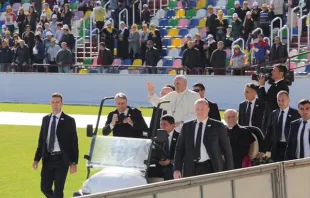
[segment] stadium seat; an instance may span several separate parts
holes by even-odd
[[[132,64],[132,66],[142,66],[142,60],[140,59],[135,59]]]
[[[191,9],[195,8],[197,4],[195,0],[192,0],[189,2],[189,6],[187,6]]]
[[[179,35],[178,31],[179,32],[180,31],[176,28],[171,28],[170,30],[169,28],[168,35],[166,36],[171,37],[175,37]]]
[[[94,69],[91,70],[87,73],[91,73],[89,74],[94,73],[98,73],[98,70]]]
[[[175,10],[173,9],[171,9],[167,11],[166,14],[166,18],[172,18],[176,16]]]
[[[122,63],[121,59],[114,59],[114,62],[113,60],[112,66],[117,66],[122,65]]]
[[[162,45],[165,49],[166,48],[171,45],[171,39],[169,38],[164,38],[162,41]]]
[[[290,62],[289,65],[289,69],[291,70],[295,70],[296,68],[296,63],[294,62]]]
[[[12,6],[13,11],[18,11],[18,9],[22,6],[21,3],[14,3]]]
[[[208,5],[217,6],[216,3],[217,5],[217,0],[208,0],[207,5],[208,7]],[[251,3],[251,5],[252,5],[252,4]]]
[[[166,15],[166,11],[162,9],[161,9],[157,11],[155,17],[155,18],[160,19],[165,17]]]
[[[179,57],[183,57],[184,51],[182,49],[179,54]]]
[[[78,20],[84,17],[84,12],[82,11],[76,11],[75,14],[74,14],[77,19]]]
[[[188,20],[186,19],[180,19],[179,23],[179,27],[184,28],[185,26],[186,28],[188,24]]]
[[[161,51],[161,57],[167,56],[167,49],[163,48]]]
[[[176,75],[176,71],[174,70],[170,70],[168,74],[171,75]]]
[[[176,48],[171,48],[168,53],[168,57],[170,58],[174,58],[172,59],[177,58],[179,57],[179,52],[180,50]]]
[[[185,10],[184,9],[181,9],[177,10],[176,14],[176,18],[184,18],[185,16]]]
[[[169,21],[167,20],[169,19],[162,19],[159,21],[159,25],[157,26],[162,27],[164,27],[168,26]]]
[[[195,17],[193,18],[202,18],[207,16],[207,11],[205,9],[202,9],[198,10]]]
[[[178,26],[179,22],[179,20],[174,18],[173,18],[169,20],[169,25],[170,27],[174,27]]]
[[[161,37],[167,36],[168,32],[167,34],[167,29],[165,28],[163,28],[159,30]]]
[[[0,28],[1,27],[3,26],[1,25],[5,24],[5,21],[0,20]],[[0,29],[2,34],[2,28],[1,28]]]
[[[189,9],[186,13],[186,18],[194,18],[196,15],[196,10],[192,9],[190,11]]]
[[[310,65],[307,65],[305,69],[305,72],[309,74],[310,72]]]
[[[193,37],[198,33],[199,33],[199,32],[198,28],[194,27],[196,28],[192,28],[189,30],[189,34]]]
[[[198,19],[196,19],[192,18],[189,23],[188,26],[189,28],[193,28],[197,26],[198,26],[199,22],[198,23]]]
[[[126,69],[122,70],[121,71],[120,69],[119,74],[129,74],[129,71]]]
[[[178,9],[182,9],[183,7],[182,2],[180,1],[177,2],[177,7]]]
[[[125,59],[124,61],[123,59],[122,65],[127,65],[125,66],[129,65],[132,65],[132,63],[131,59]]]
[[[163,66],[166,67],[171,67],[173,64],[173,60],[171,59],[164,59],[163,62]]]
[[[231,16],[232,16],[234,12],[234,8],[232,8],[228,10],[228,14],[226,15]]]
[[[23,2],[22,7],[24,10],[25,11],[29,11],[29,7],[32,5],[29,3],[24,3]]]
[[[157,28],[159,25],[159,20],[157,18],[153,18],[150,23],[150,24],[154,24]]]
[[[164,60],[160,59],[157,64],[158,68],[159,67],[163,66],[163,61]]]
[[[92,65],[93,62],[92,59],[84,59],[83,61],[83,65],[88,66]]]
[[[88,74],[88,70],[86,69],[80,69],[79,72],[79,74]]]
[[[181,37],[185,37],[188,33],[188,29],[187,28],[183,28],[179,30],[179,36]]]
[[[182,67],[182,60],[180,59],[175,59],[173,63],[173,67],[177,68]]]
[[[10,4],[9,2],[5,2],[2,6],[2,10],[1,8],[0,12],[6,12],[6,7],[11,5]],[[27,7],[27,9],[28,9],[28,8]]]
[[[205,8],[207,5],[207,4],[206,0],[198,0],[197,3],[196,7],[194,8],[197,10]]]
[[[78,7],[78,4],[76,3],[70,3],[69,6],[71,11],[76,11]]]
[[[201,18],[197,27],[198,28],[200,29],[205,27],[206,25],[206,21],[207,19],[206,18],[202,18],[202,20]]]
[[[5,21],[5,16],[6,12],[2,12],[0,16],[0,20],[3,21]]]
[[[172,48],[180,48],[182,45],[182,40],[179,38],[174,38],[172,41],[171,46],[168,47]]]
[[[205,27],[201,29],[200,30],[200,35],[202,39],[206,38],[206,28]]]
[[[177,1],[169,1],[169,4],[168,5],[169,9],[175,9],[177,6]]]

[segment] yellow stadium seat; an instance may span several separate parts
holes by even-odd
[[[114,48],[113,53],[115,57],[117,54],[117,48]]]
[[[176,38],[172,40],[172,43],[170,47],[173,47],[171,48],[176,47],[181,47],[182,45],[182,40],[180,38]]]
[[[92,13],[92,11],[87,11],[84,16],[83,18],[86,19],[90,18],[90,17]]]
[[[205,27],[206,21],[207,19],[206,18],[202,18],[199,22],[199,25],[196,27],[200,29]]]
[[[88,73],[87,69],[81,69],[80,71],[79,69],[79,74],[88,74]]]
[[[170,70],[168,74],[173,76],[176,75],[176,71],[175,70],[171,70],[171,72]]]
[[[185,16],[185,10],[184,9],[181,9],[177,10],[176,14],[176,18],[184,18]]]
[[[168,31],[168,35],[164,37],[173,37],[178,36],[179,31],[177,31],[179,30],[175,28],[172,28]]]
[[[132,66],[141,66],[142,64],[142,60],[140,59],[135,59],[132,64]]]
[[[206,0],[198,0],[197,4],[195,8],[197,10],[205,8],[207,4]]]

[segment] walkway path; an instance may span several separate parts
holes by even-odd
[[[42,118],[46,115],[48,114],[44,113],[30,113],[10,112],[0,112],[0,125],[14,125],[35,126],[41,126]],[[95,127],[97,119],[97,115],[83,115],[73,114],[69,116],[71,116],[75,118],[77,128],[86,128],[87,124],[92,124],[94,128]],[[102,128],[106,122],[107,116],[101,116],[99,127]],[[149,125],[151,119],[150,117],[146,117],[144,118],[147,124]]]

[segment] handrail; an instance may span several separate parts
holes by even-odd
[[[252,35],[254,35],[256,32],[260,31],[261,35],[263,32],[262,28],[256,28],[256,29],[252,31]],[[254,56],[254,52],[252,49],[251,56],[251,61],[250,61],[252,65],[253,63]],[[254,40],[254,39],[252,37],[251,42],[252,44]]]
[[[280,30],[282,27],[282,18],[278,17],[274,18],[271,22],[271,38],[270,42],[272,45],[273,41],[273,28],[275,21],[279,20],[280,22]],[[281,36],[282,38],[282,33]]]
[[[297,6],[290,11],[292,12],[287,14],[290,15],[291,22],[290,26],[291,24],[290,30],[291,28],[291,39],[292,41],[293,33],[293,14],[295,10],[299,9],[300,15],[299,17],[302,17],[302,8],[299,6]]]
[[[93,33],[99,31],[97,32],[101,31],[97,28],[94,28],[90,33],[90,58],[93,58],[93,43],[92,36],[93,38]],[[97,48],[99,48],[99,41],[100,43],[99,38],[99,34],[95,34],[97,35]]]
[[[284,25],[283,27],[279,29],[278,34],[279,38],[280,36],[281,43],[282,41],[282,31],[285,30],[287,31],[287,51],[289,54],[290,39],[289,41],[290,36],[289,29],[287,26],[288,25]]]
[[[75,51],[75,61],[77,64],[78,58],[78,42],[82,41],[84,38],[80,38],[76,40]]]
[[[154,18],[156,14],[156,5],[155,0],[153,0],[153,14]]]
[[[126,23],[128,26],[128,11],[125,7],[119,14],[119,28],[121,25],[120,26],[121,19],[120,21],[121,17],[121,14],[126,11]]]
[[[132,24],[135,24],[135,13],[136,15],[135,10],[134,7],[135,9],[135,4],[139,2],[139,0],[136,0],[132,5]],[[140,13],[141,15],[141,11],[140,9]],[[127,25],[129,25],[128,23]],[[141,2],[140,3],[141,5]]]
[[[159,10],[162,9],[162,0],[160,0],[160,5]],[[169,2],[169,1],[170,0],[166,1]]]
[[[86,35],[85,34],[86,29],[85,24],[85,20],[83,19],[82,18],[83,22],[83,46],[84,44],[83,49],[83,57],[85,57],[86,51],[85,53],[86,45],[85,42],[86,44],[85,39]]]
[[[143,9],[142,0],[139,5],[139,6],[140,11],[139,9],[140,16],[140,20],[141,22],[142,9]],[[147,1],[147,3],[148,3],[148,2]]]
[[[242,43],[242,51],[244,51],[245,47],[245,42],[243,38],[240,38],[236,39],[236,40],[232,42],[232,50],[233,52],[233,48],[234,44],[239,42],[240,40]]]
[[[92,58],[91,54],[92,56],[92,32],[93,28],[92,30],[93,26],[93,15],[91,15],[90,18],[90,28],[89,26],[90,30],[89,28],[90,32],[89,35],[90,33],[90,55]]]
[[[298,51],[297,49],[298,53],[300,50],[300,46],[301,44],[300,41],[301,43],[300,39],[302,32],[302,21],[304,18],[308,18],[308,22],[310,21],[310,13],[307,15],[305,15],[299,18],[298,21]],[[308,26],[307,31],[307,44],[309,47],[309,42],[310,36],[309,31],[310,33],[310,28],[309,24],[306,26]]]

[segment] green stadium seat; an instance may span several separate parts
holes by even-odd
[[[234,8],[234,4],[235,0],[228,0],[228,3],[226,5],[226,9],[229,10],[229,9]]]
[[[77,11],[78,4],[76,3],[70,3],[69,6],[72,12],[73,11]]]
[[[168,5],[169,9],[175,9],[177,6],[177,1],[170,1]]]
[[[179,20],[177,19],[171,19],[170,18],[169,23],[168,25],[172,27],[174,27],[178,26],[179,22]]]
[[[192,18],[196,16],[196,10],[192,9],[191,9],[187,11],[186,12],[186,18]]]
[[[92,65],[93,61],[90,59],[84,59],[83,61],[83,65],[87,66]]]

